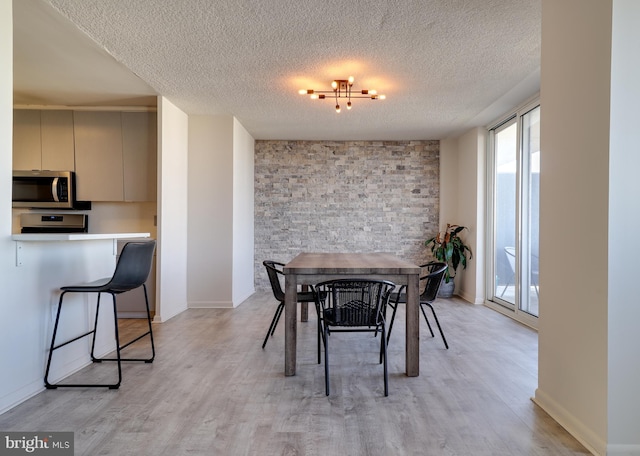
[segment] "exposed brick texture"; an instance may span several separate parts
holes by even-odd
[[[257,290],[271,289],[261,261],[270,259],[286,263],[301,252],[391,252],[419,264],[430,258],[423,242],[439,227],[439,141],[270,141],[258,140],[255,145],[255,273]]]

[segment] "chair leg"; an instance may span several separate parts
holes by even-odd
[[[93,362],[101,362],[101,360],[96,358],[94,354],[96,338],[97,327],[98,323],[98,319],[100,308],[101,297],[101,293],[98,293],[97,298],[96,311],[94,321],[94,325],[92,341],[90,356]]]
[[[427,303],[424,303],[424,305],[427,305],[431,310],[435,320],[443,341],[446,348],[447,350],[449,347],[445,337],[438,319],[434,309],[431,304]]]
[[[280,304],[276,310],[276,314],[274,316],[274,320],[271,329],[270,335],[273,336],[274,333],[284,308],[284,304]]]
[[[316,304],[317,324],[317,363],[320,364],[321,362],[321,340],[324,344],[326,342],[325,337],[323,330],[323,322],[321,316],[322,311],[319,304]]]
[[[394,305],[389,304],[393,309],[392,315],[389,327],[387,334],[387,343],[388,345],[389,341],[391,333],[397,310],[399,302],[399,297],[401,292],[405,286],[403,286],[398,293],[396,300]]]
[[[420,310],[421,308],[422,313],[427,324],[427,325],[432,337],[434,337],[434,333],[428,319],[426,314],[422,305],[420,305]]]
[[[152,351],[152,356],[149,360],[145,360],[146,363],[151,363],[155,358],[155,348],[152,329],[152,323],[149,305],[148,295],[147,291],[146,284],[143,284],[144,290],[145,300],[147,315],[147,320],[149,332],[150,340]]]
[[[382,351],[383,360],[384,378],[384,396],[387,397],[388,395],[388,377],[387,354],[387,346],[385,330],[385,326],[383,323],[382,328],[382,335],[381,339]]]
[[[330,392],[329,379],[329,367],[328,344],[328,333],[326,325],[323,332],[324,336],[323,338],[324,342],[325,365],[325,384],[326,396],[329,396]]]
[[[317,361],[319,365],[321,362],[321,340],[324,341],[324,336],[320,317],[318,314],[317,329]]]
[[[55,348],[55,341],[57,333],[61,311],[62,304],[63,298],[66,292],[63,292],[60,296],[54,326],[51,343],[48,356],[47,366],[46,366],[44,382],[47,389],[54,389],[57,387],[49,382],[49,375],[52,359],[52,355]]]
[[[118,383],[110,384],[51,384],[49,380],[50,369],[52,361],[53,351],[67,345],[91,334],[93,334],[92,346],[90,355],[93,361],[99,362],[102,360],[96,360],[93,355],[94,350],[97,324],[97,320],[99,312],[99,306],[100,294],[98,294],[98,303],[96,307],[96,317],[93,330],[88,331],[85,333],[67,341],[56,345],[55,342],[61,314],[63,299],[67,292],[65,290],[60,296],[52,338],[51,346],[50,347],[44,381],[46,389],[54,389],[64,387],[107,387],[110,389],[118,389],[121,383],[122,377],[119,340],[117,321],[117,314],[115,296],[113,301],[114,313],[115,334],[118,366]]]
[[[284,303],[280,303],[277,308],[270,325],[262,345],[263,350],[264,349],[270,336],[272,336],[279,320],[280,314],[281,314],[284,307]]]
[[[117,308],[116,303],[116,299],[115,294],[112,294],[113,306],[114,322],[114,326],[116,349],[116,354],[118,374],[118,381],[117,385],[110,386],[109,389],[116,389],[120,386],[122,378],[122,374],[121,363],[122,360],[121,355],[121,350],[119,338],[118,321]]]
[[[155,357],[155,349],[152,330],[152,326],[146,285],[143,284],[143,288],[145,299],[145,303],[147,315],[147,320],[148,330],[123,345],[119,345],[120,352],[121,351],[141,339],[148,335],[150,336],[151,352],[151,357],[147,358],[124,358],[120,357],[120,361],[127,361],[152,363]],[[94,362],[111,361],[118,361],[118,358],[100,358],[98,359],[93,356],[93,347],[92,349],[92,358]],[[112,299],[113,297],[116,322],[116,330],[118,321],[117,312],[116,298],[115,294],[112,294]],[[96,317],[96,328],[97,326],[97,315]],[[99,296],[98,298],[98,308],[99,306]],[[95,332],[94,337],[95,339]]]

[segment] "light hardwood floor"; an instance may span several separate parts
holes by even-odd
[[[283,320],[263,351],[260,347],[276,305],[270,292],[259,292],[236,309],[191,309],[154,328],[158,356],[153,364],[129,363],[124,366],[121,389],[69,389],[47,390],[0,416],[0,431],[74,431],[76,455],[395,455],[582,455],[590,453],[530,400],[537,385],[537,333],[483,306],[475,306],[456,299],[437,301],[435,305],[451,349],[446,350],[438,334],[432,339],[423,320],[421,324],[421,376],[411,378],[404,376],[404,308],[399,309],[389,348],[389,397],[384,398],[382,365],[378,364],[378,340],[365,333],[331,335],[331,396],[325,397],[323,365],[317,365],[315,312],[310,312],[309,322],[299,323],[297,376],[284,377]],[[88,368],[75,375],[85,376],[116,365],[103,363]],[[123,332],[139,322],[124,320]]]

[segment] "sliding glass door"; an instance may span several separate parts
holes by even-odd
[[[490,277],[488,300],[501,310],[511,313],[519,320],[535,326],[538,314],[539,293],[538,272],[539,195],[540,153],[539,142],[540,105],[531,105],[513,115],[490,130],[489,165],[490,199],[489,204],[490,236],[489,243],[491,247],[488,268],[492,273]]]

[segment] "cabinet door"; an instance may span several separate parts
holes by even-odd
[[[122,130],[124,173],[124,201],[156,201],[157,152],[157,136],[156,113],[140,112],[122,112]]]
[[[73,113],[69,110],[42,110],[41,115],[42,164],[42,169],[64,171],[75,171],[74,146],[73,123]]]
[[[124,197],[123,186],[123,169],[121,112],[74,111],[74,128],[76,160],[76,173],[77,199],[85,201],[123,201]]]
[[[41,139],[40,110],[13,110],[13,164],[12,168],[15,170],[41,170]]]

